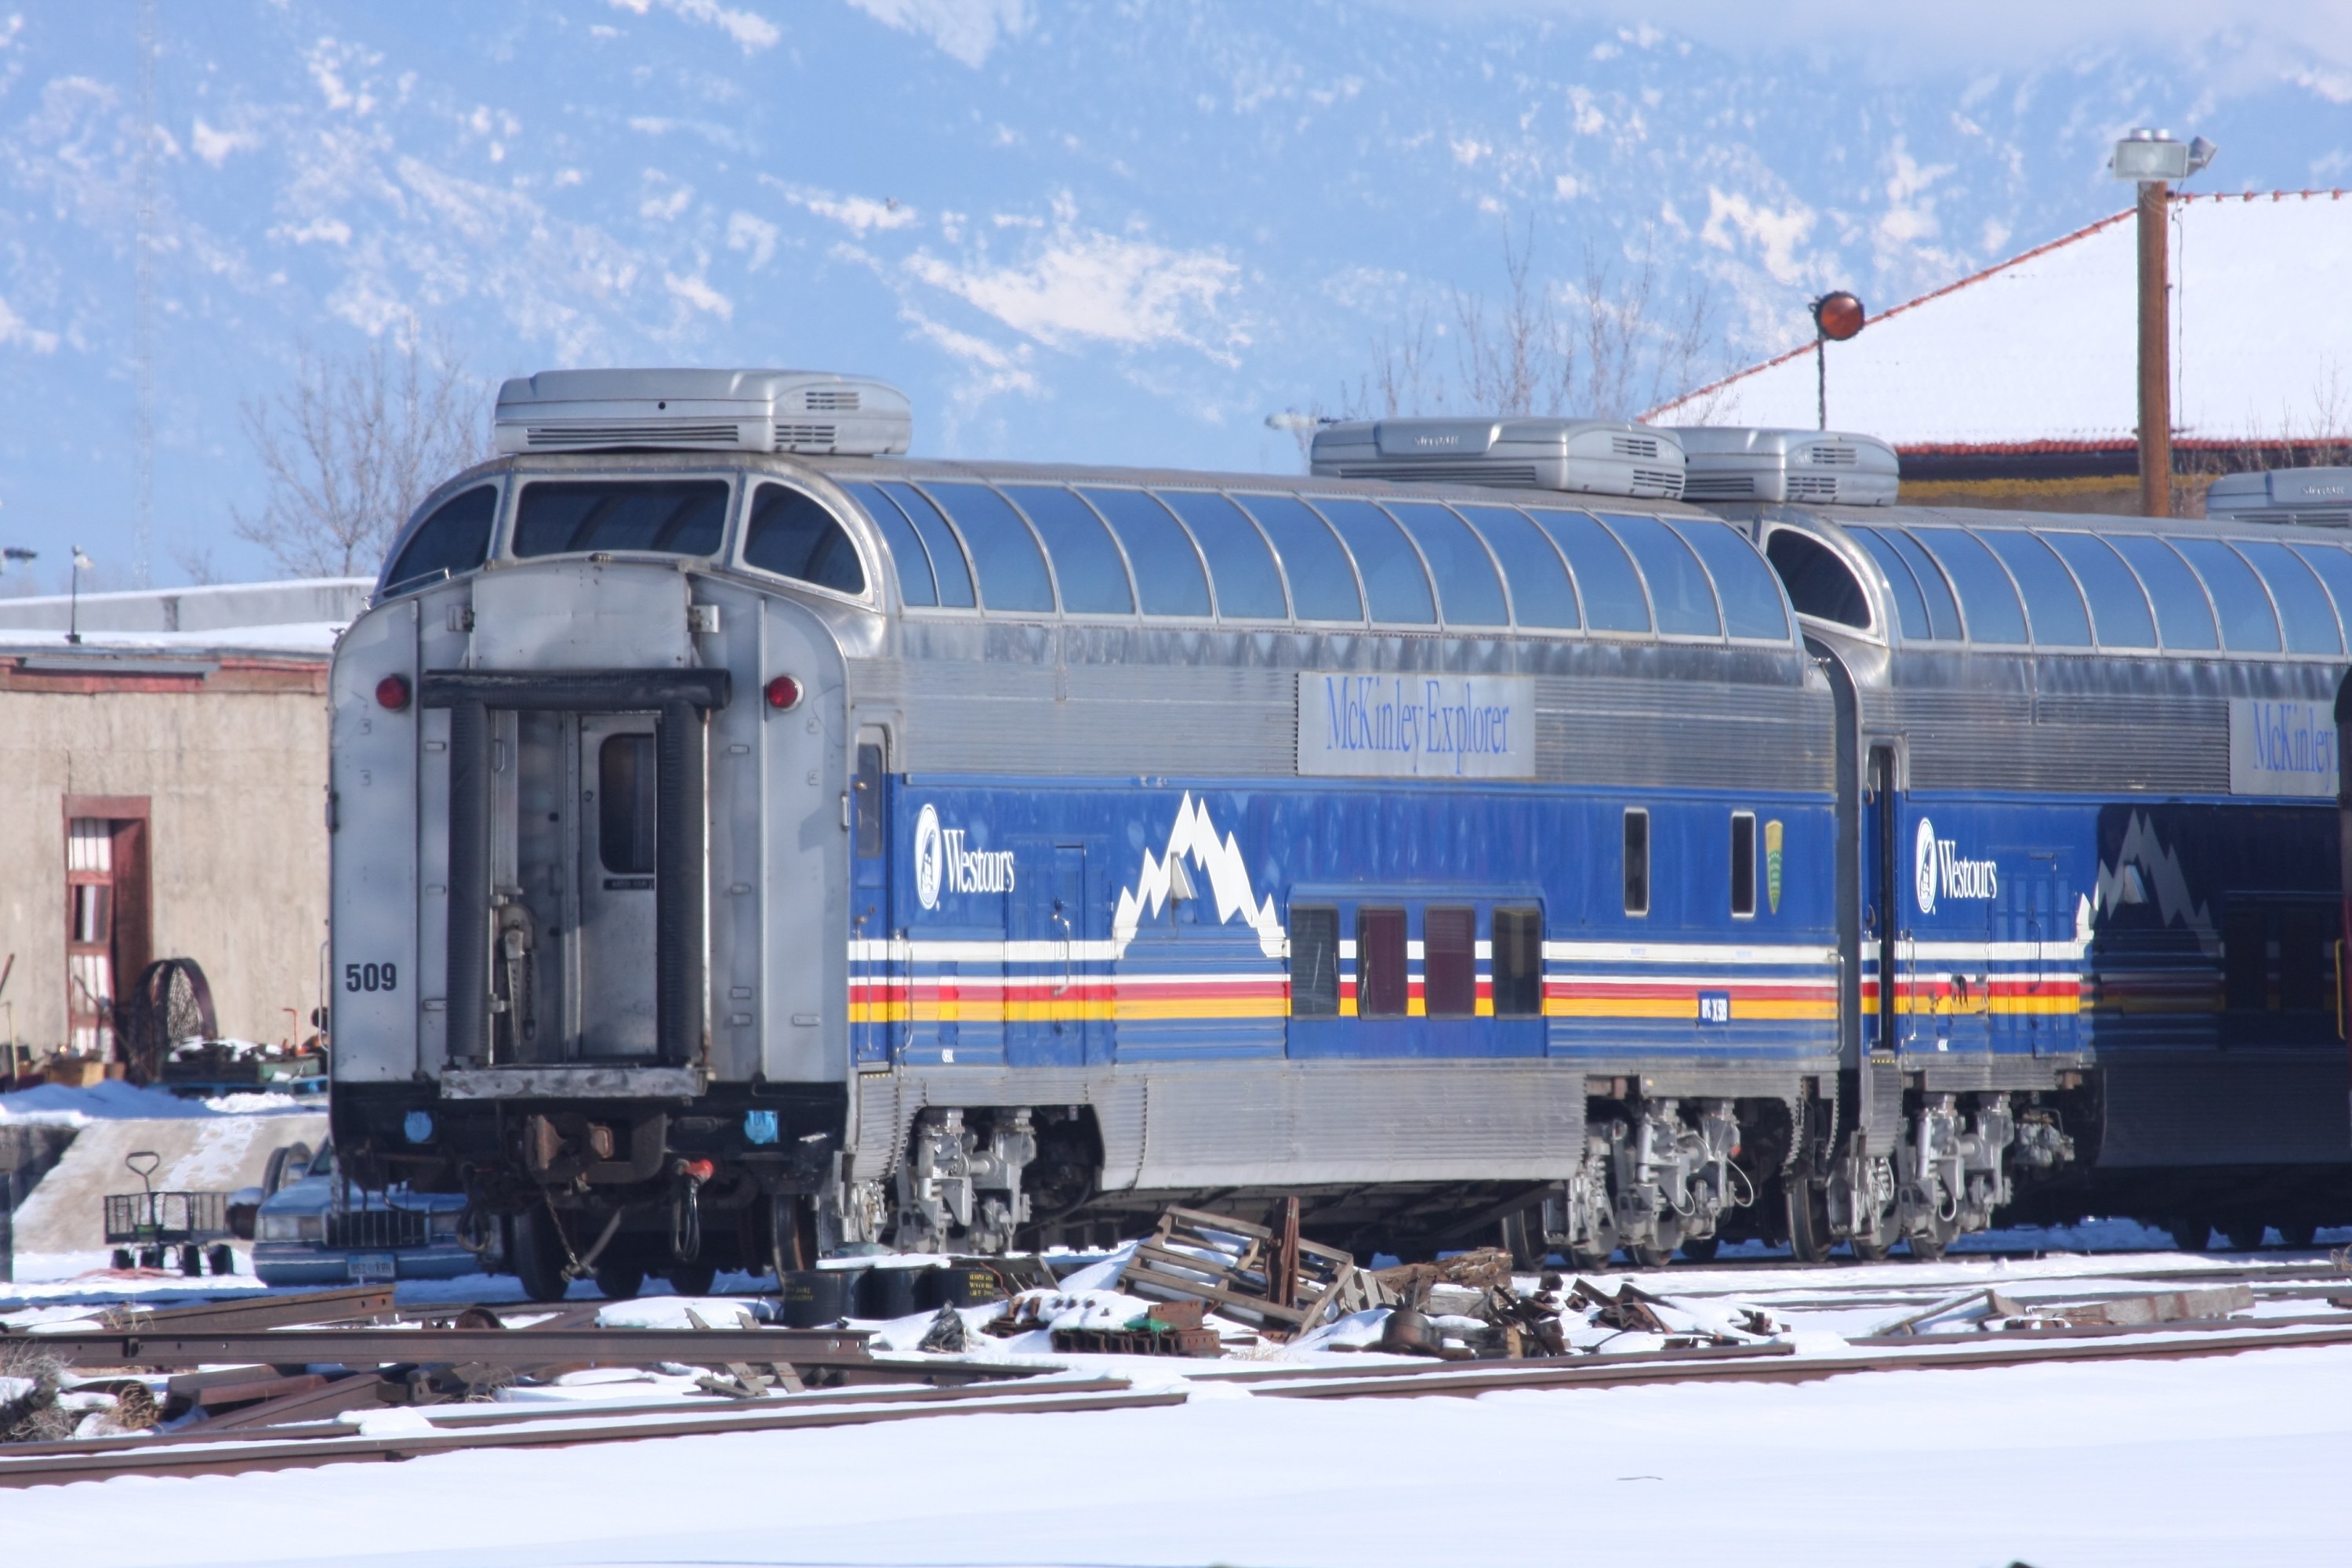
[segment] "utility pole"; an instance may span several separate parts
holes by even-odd
[[[2217,147],[2200,136],[2186,145],[2160,131],[2137,129],[2116,144],[2110,166],[2115,176],[2137,184],[2137,458],[2143,515],[2168,518],[2171,513],[2173,471],[2168,239],[2169,202],[2173,184],[2210,164]]]

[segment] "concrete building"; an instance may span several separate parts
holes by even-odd
[[[327,916],[327,673],[335,637],[365,603],[365,578],[195,588],[0,602],[0,1029],[36,1049],[112,1054],[112,1004],[154,958],[194,957],[208,976],[221,1034],[248,1039],[299,1038],[317,1003]]]
[[[1886,438],[1901,452],[1905,502],[2085,511],[2137,512],[2137,221],[2128,209],[1911,301],[1879,311],[1854,340],[1826,344],[1827,425]],[[2352,269],[2352,201],[2340,190],[2176,196],[2170,207],[2176,513],[2200,512],[2204,489],[2221,472],[2352,461],[2352,297],[2341,281]],[[1814,428],[1822,415],[1814,350],[1809,336],[1786,352],[1645,415],[1659,424]]]

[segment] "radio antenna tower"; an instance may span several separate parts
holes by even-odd
[[[138,0],[138,145],[135,166],[136,192],[135,282],[133,360],[136,445],[134,574],[138,586],[150,585],[154,472],[154,283],[155,153],[158,130],[156,100],[157,0]]]

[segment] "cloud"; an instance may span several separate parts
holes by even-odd
[[[656,6],[689,22],[714,26],[730,37],[747,57],[780,43],[782,32],[772,22],[751,11],[734,8],[711,0],[607,0],[611,6],[643,17]]]
[[[218,131],[198,117],[194,122],[191,137],[191,146],[196,156],[214,168],[221,167],[228,156],[238,152],[257,149],[262,143],[260,135],[249,131]]]
[[[2268,0],[2263,5],[2214,5],[2208,0],[1979,0],[1969,5],[1889,5],[1882,0],[1788,0],[1766,7],[1747,0],[1685,0],[1672,9],[1674,35],[1721,52],[1867,60],[1879,73],[1911,79],[1992,66],[2013,70],[2065,73],[2085,55],[2104,54],[2121,46],[2161,51],[2195,64],[2202,75],[2230,74],[2242,94],[2274,88],[2277,73],[2316,59],[2352,65],[2352,28],[2346,27],[2343,0]],[[1528,20],[1631,26],[1616,34],[1619,42],[1646,48],[1665,39],[1654,24],[1664,9],[1654,0],[1371,0],[1384,9],[1494,35]]]
[[[824,190],[793,184],[762,174],[761,181],[784,195],[786,199],[815,215],[840,224],[863,238],[869,231],[889,231],[909,226],[918,221],[917,210],[892,198],[877,198],[857,195],[837,196]]]
[[[764,267],[773,256],[780,232],[777,226],[749,213],[739,211],[730,215],[726,240],[729,249],[749,253],[748,270],[756,271]]]
[[[848,0],[849,4],[895,29],[924,36],[939,49],[969,67],[981,67],[1000,38],[1022,36],[1034,21],[1026,0]]]
[[[719,293],[700,277],[680,277],[675,274],[665,274],[665,286],[670,294],[694,309],[727,320],[732,320],[732,300]]]
[[[1797,247],[1810,236],[1818,216],[1801,202],[1793,200],[1785,210],[1777,212],[1738,194],[1727,194],[1710,185],[1708,192],[1709,213],[1699,237],[1704,242],[1726,250],[1737,250],[1736,237],[1761,248],[1764,268],[1778,282],[1795,285],[1805,274],[1796,254]]]
[[[909,305],[900,310],[900,319],[914,328],[917,336],[957,359],[970,374],[959,395],[967,404],[1007,392],[1036,393],[1040,387],[1026,362],[1032,353],[1027,344],[1008,350],[935,321]]]
[[[0,346],[21,346],[39,354],[53,353],[60,342],[58,333],[34,329],[22,320],[5,299],[0,299]]]
[[[1054,231],[1039,239],[1024,260],[1010,266],[992,265],[983,257],[961,266],[922,250],[902,263],[908,275],[960,299],[1038,342],[1059,348],[1087,341],[1133,349],[1179,345],[1198,349],[1223,364],[1238,363],[1230,351],[1248,339],[1217,321],[1221,302],[1234,290],[1240,272],[1236,265],[1213,250],[1178,252],[1147,239],[1075,227],[1066,204]]]

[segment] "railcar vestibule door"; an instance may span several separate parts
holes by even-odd
[[[1865,975],[1875,980],[1864,988],[1864,1046],[1874,1053],[1904,1049],[1911,1034],[1908,1009],[1913,919],[1916,908],[1914,869],[1902,853],[1906,826],[1899,792],[1896,752],[1892,745],[1874,745],[1868,751],[1860,826],[1864,846],[1863,938]]]
[[[653,1057],[658,1047],[656,993],[656,884],[659,814],[656,730],[651,715],[583,715],[579,721],[579,911],[573,970],[578,981],[578,1054],[586,1058]]]

